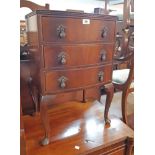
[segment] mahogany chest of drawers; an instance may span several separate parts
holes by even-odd
[[[108,118],[108,112],[109,108],[112,98],[113,94],[112,75],[112,63],[114,50],[115,36],[116,18],[115,16],[101,15],[97,15],[93,14],[58,11],[37,10],[31,13],[26,16],[28,41],[32,62],[30,83],[33,96],[36,103],[36,108],[39,103],[40,108],[41,118],[42,118],[45,130],[45,137],[42,142],[43,146],[50,142],[50,129],[49,122],[47,114],[48,104],[49,98],[54,98],[59,93],[63,93],[81,90],[83,90],[83,97],[82,101],[85,102],[87,97],[86,93],[88,88],[89,89],[93,87],[98,87],[98,91],[99,97],[101,88],[105,88],[107,95],[106,105],[105,110],[105,116],[104,116],[106,123],[111,122]]]

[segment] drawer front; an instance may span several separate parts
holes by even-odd
[[[51,46],[47,46],[43,47],[44,55],[44,66],[42,67],[48,68],[57,67],[59,68],[77,66],[90,65],[102,63],[112,62],[113,52],[113,44],[98,45],[94,44],[89,45],[85,44],[81,45],[72,45],[54,46],[56,45]]]
[[[49,72],[45,72],[45,92],[54,93],[60,92],[63,91],[68,91],[81,89],[85,87],[90,87],[96,85],[107,83],[111,81],[112,71],[112,66],[110,65],[106,66],[84,68],[80,68],[67,70],[57,70]]]
[[[42,26],[42,40],[46,42],[88,42],[95,41],[110,42],[114,42],[115,32],[115,21],[104,21],[101,19],[94,19],[70,18],[60,18],[50,17],[46,16],[46,17],[43,16],[41,20]]]

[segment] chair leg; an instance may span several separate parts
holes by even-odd
[[[122,114],[123,122],[127,124],[128,124],[127,115],[127,101],[128,93],[128,89],[124,89],[126,90],[123,90],[122,95],[122,102],[121,100],[122,104],[121,102],[122,110]]]
[[[109,110],[112,100],[114,92],[114,87],[112,83],[110,84],[108,84],[103,87],[105,87],[105,91],[107,96],[106,99],[105,110],[104,114],[105,124],[110,124],[111,121],[110,120],[108,117],[108,114]]]

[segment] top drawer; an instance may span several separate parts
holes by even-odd
[[[90,42],[94,41],[109,42],[114,42],[115,30],[115,21],[105,21],[101,19],[92,19],[74,18],[76,19],[70,18],[54,17],[46,16],[42,16],[41,20],[42,26],[42,40],[46,42]]]

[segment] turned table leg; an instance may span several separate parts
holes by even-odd
[[[104,116],[105,122],[106,124],[110,124],[111,121],[110,120],[108,117],[108,114],[111,103],[113,97],[114,91],[114,87],[112,83],[105,85],[104,88],[107,96],[106,99],[105,107]]]
[[[43,96],[41,97],[40,106],[40,112],[41,118],[44,128],[45,132],[45,136],[41,142],[42,145],[48,145],[50,141],[50,124],[48,116],[48,101],[47,96]]]

